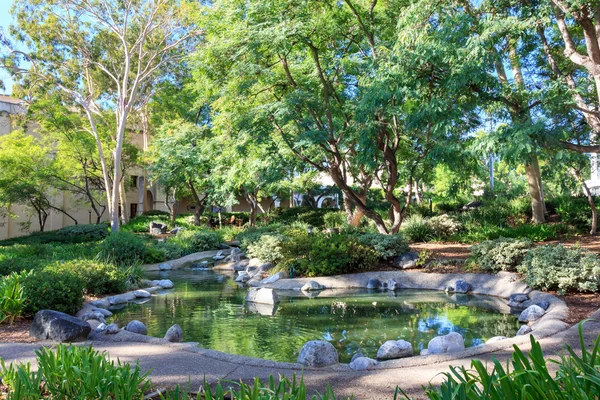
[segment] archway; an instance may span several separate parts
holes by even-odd
[[[146,211],[150,211],[154,209],[154,201],[152,192],[150,190],[146,190],[145,197],[145,199]]]

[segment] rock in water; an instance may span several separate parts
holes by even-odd
[[[30,328],[30,336],[42,340],[51,340],[61,342],[70,342],[78,340],[86,340],[91,330],[90,324],[77,318],[61,312],[50,310],[41,310],[36,313]]]
[[[446,335],[436,337],[431,340],[428,345],[428,354],[437,354],[450,353],[465,350],[464,340],[461,334],[454,332],[452,332]]]
[[[537,305],[532,305],[527,308],[520,314],[519,319],[520,322],[531,322],[537,320],[542,317],[545,313],[545,310],[541,307]]]
[[[314,340],[306,343],[302,348],[298,357],[297,362],[306,366],[315,367],[322,367],[339,363],[338,354],[334,346],[329,342],[321,340]]]
[[[126,330],[130,332],[139,334],[144,335],[148,334],[147,333],[147,329],[145,325],[141,322],[137,320],[133,320],[127,324]]]
[[[375,278],[371,278],[370,280],[369,278],[367,285],[367,289],[378,289],[381,285],[380,281],[379,280]]]
[[[312,280],[308,282],[301,288],[301,291],[309,291],[322,290],[325,288],[317,282],[313,280]]]
[[[275,304],[279,303],[279,298],[276,292],[273,289],[265,288],[256,289],[258,288],[252,288],[247,292],[245,300],[247,302],[257,303],[264,304]]]
[[[183,333],[182,329],[178,324],[174,324],[173,326],[168,329],[164,337],[164,338],[170,342],[176,343],[184,341],[183,340]]]
[[[389,340],[384,343],[379,349],[377,353],[377,359],[380,360],[398,359],[399,358],[409,357],[413,355],[413,351],[412,344],[406,341],[402,340]]]
[[[472,290],[472,286],[469,283],[462,279],[457,279],[454,283],[454,292],[457,293],[467,293]]]
[[[509,301],[515,302],[517,303],[521,303],[528,300],[529,298],[530,297],[526,294],[522,293],[515,293],[509,296]]]

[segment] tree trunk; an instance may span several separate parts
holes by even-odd
[[[530,160],[525,165],[526,172],[530,196],[532,203],[532,222],[535,224],[540,224],[545,222],[545,208],[543,196],[543,191],[541,185],[541,175],[536,155],[530,157]]]
[[[123,225],[128,223],[129,221],[129,211],[127,207],[126,192],[124,182],[124,177],[121,177],[119,185],[119,191],[118,189],[120,199],[121,207],[121,224]]]
[[[595,204],[594,198],[590,190],[584,180],[583,183],[583,187],[587,197],[592,213],[592,222],[590,231],[590,235],[595,235],[597,232],[597,210]]]

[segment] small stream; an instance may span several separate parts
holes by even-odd
[[[135,318],[146,324],[149,335],[162,337],[170,326],[176,323],[182,327],[186,341],[200,342],[200,346],[229,353],[286,362],[295,362],[301,348],[308,340],[323,339],[329,341],[337,348],[341,362],[349,362],[353,354],[360,348],[365,355],[374,358],[380,345],[387,340],[406,340],[412,343],[417,355],[433,337],[455,331],[463,336],[467,347],[475,346],[494,336],[514,336],[519,327],[517,316],[511,315],[505,300],[488,296],[464,295],[447,296],[444,292],[404,290],[394,292],[359,290],[328,290],[316,293],[314,299],[297,292],[279,292],[281,303],[275,307],[264,305],[244,306],[244,300],[247,289],[239,286],[228,276],[214,272],[183,269],[148,274],[148,279],[170,279],[176,284],[174,289],[162,292],[141,304],[129,304],[115,311],[111,321],[123,326]]]

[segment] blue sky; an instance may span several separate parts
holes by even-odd
[[[12,16],[8,13],[14,0],[0,0],[0,25],[6,33],[9,25],[13,22]],[[0,68],[0,80],[3,81],[6,88],[3,94],[10,94],[11,92],[12,81],[8,75],[4,70]],[[1,89],[0,93],[2,93]]]

